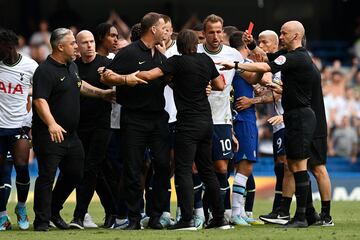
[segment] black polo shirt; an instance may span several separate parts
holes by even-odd
[[[164,111],[165,101],[163,94],[165,85],[165,81],[163,77],[151,81],[147,84],[142,84],[132,87],[122,85],[117,87],[117,102],[122,105],[122,109],[131,111],[152,113]],[[143,71],[150,70],[162,64],[167,58],[156,49],[153,57],[150,50],[140,39],[123,48],[115,57],[108,67],[110,69],[119,74],[129,74],[138,70]]]
[[[274,60],[268,63],[271,69],[271,72],[274,73],[281,71],[282,78],[283,84],[282,103],[285,113],[293,109],[311,106],[311,99],[312,95],[313,85],[317,80],[318,74],[313,67],[313,62],[306,49],[302,47],[296,49],[280,55]]]
[[[96,128],[101,128],[106,129],[110,128],[111,103],[102,99],[80,95],[80,120],[78,129],[79,131],[83,130],[87,131]],[[78,68],[80,78],[88,83],[93,86],[102,89],[108,89],[110,87],[100,82],[100,76],[97,71],[98,67],[106,66],[110,63],[110,59],[106,57],[97,54],[94,60],[88,63],[84,63],[81,58],[77,59],[75,62]]]
[[[173,75],[172,80],[174,84],[173,91],[174,89],[174,98],[177,110],[177,117],[178,121],[185,121],[196,124],[198,120],[212,122],[211,108],[207,97],[205,89],[211,80],[215,79],[219,74],[212,59],[204,53],[196,53],[188,55],[175,55],[166,60],[160,68],[165,74]]]
[[[80,94],[81,80],[78,74],[78,69],[75,63],[71,62],[64,64],[58,63],[49,55],[47,59],[42,63],[39,66],[36,70],[33,77],[33,99],[43,98],[47,101],[51,112],[56,122],[68,132],[72,132],[76,130],[78,125],[80,113]],[[47,131],[48,127],[40,118],[35,110],[33,112],[33,129]],[[37,107],[33,106],[34,110]]]

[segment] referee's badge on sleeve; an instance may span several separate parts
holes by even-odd
[[[282,55],[281,55],[275,59],[274,62],[278,65],[283,65],[286,61],[286,57]]]

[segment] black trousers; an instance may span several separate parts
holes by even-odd
[[[206,188],[207,193],[211,196],[210,203],[212,207],[213,217],[216,219],[223,218],[224,214],[224,207],[221,203],[220,194],[220,186],[213,167],[212,155],[212,147],[213,125],[212,121],[194,121],[193,118],[191,123],[178,121],[176,128],[175,139],[175,183],[178,201],[181,211],[182,219],[187,222],[193,218],[193,210],[194,198],[192,174],[192,164],[195,162],[199,175]]]
[[[34,204],[34,208],[35,216],[34,225],[45,224],[47,225],[52,215],[58,214],[62,208],[64,203],[68,197],[81,180],[83,176],[84,158],[84,152],[82,144],[76,132],[68,133],[64,135],[65,138],[63,142],[59,143],[52,142],[49,134],[47,131],[39,132],[35,129],[33,132],[33,145],[34,151],[37,157],[38,165],[38,176],[35,183]],[[53,190],[53,184],[58,166],[60,170],[60,174]]]
[[[84,176],[80,183],[76,189],[76,206],[73,217],[83,219],[86,213],[87,213],[88,207],[93,196],[97,183],[99,173],[103,174],[102,173],[102,166],[106,158],[106,154],[111,135],[111,129],[101,129],[93,129],[86,131],[79,131],[78,133],[83,145],[85,153],[84,170]],[[111,212],[115,215],[115,203],[110,192],[108,199],[102,200],[107,202],[107,204],[104,204],[107,209],[106,210]],[[108,189],[109,192],[109,185],[108,187],[106,181],[101,188]]]
[[[141,182],[142,166],[146,147],[149,147],[153,156],[153,166],[154,170],[153,187],[154,196],[151,203],[152,209],[149,216],[152,218],[160,217],[165,208],[168,184],[170,180],[169,143],[167,142],[169,138],[168,119],[168,114],[164,111],[157,114],[149,113],[141,114],[130,112],[122,109],[121,118],[121,131],[122,137],[121,141],[122,153],[122,158],[124,162],[124,182],[126,202],[128,209],[128,217],[131,222],[139,222],[141,218],[140,209],[140,205],[143,195],[143,191]]]

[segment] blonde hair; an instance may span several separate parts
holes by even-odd
[[[221,17],[214,14],[210,14],[212,15],[207,16],[203,22],[204,27],[204,31],[206,30],[206,26],[208,22],[212,23],[221,22],[222,26],[224,22],[224,21]]]

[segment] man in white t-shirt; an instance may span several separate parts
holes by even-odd
[[[18,38],[14,32],[10,30],[0,29],[0,198],[3,199],[8,194],[10,194],[11,184],[3,182],[5,176],[10,169],[6,169],[6,159],[8,151],[12,154],[17,175],[16,180],[16,184],[18,192],[18,202],[15,211],[20,229],[29,229],[29,222],[25,206],[30,184],[30,180],[28,168],[28,162],[30,146],[27,134],[23,130],[23,124],[28,113],[26,106],[29,93],[31,93],[32,77],[38,65],[35,61],[16,52],[16,48],[18,44]],[[7,211],[5,202],[0,202],[0,230],[6,230],[11,229],[11,225]]]

